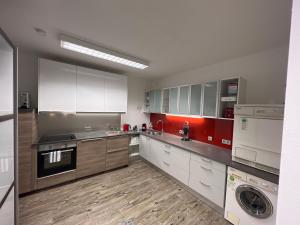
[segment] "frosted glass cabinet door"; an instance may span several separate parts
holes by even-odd
[[[4,121],[0,123],[0,201],[2,200],[5,194],[6,194],[14,180],[14,122],[11,118],[11,120]]]
[[[38,110],[41,111],[51,111],[72,112],[76,112],[76,66],[44,59],[39,59],[39,77]]]
[[[154,112],[155,110],[155,91],[153,90],[152,89],[149,93],[149,110],[150,112]]]
[[[0,37],[0,117],[1,115],[5,115],[12,114],[13,112],[13,49],[2,36],[1,34]]]
[[[178,88],[171,88],[170,91],[170,110],[169,108],[170,113],[174,114],[178,114]]]
[[[100,71],[81,67],[77,67],[77,103],[76,107],[78,112],[105,112],[105,75]]]
[[[106,73],[105,84],[105,111],[108,112],[127,112],[127,97],[128,93],[127,80],[127,76],[118,75],[114,74]]]
[[[182,86],[181,88],[180,86],[179,97],[179,105],[178,103],[179,109],[179,113],[182,114],[188,114],[189,112],[189,93],[190,87],[188,86]]]
[[[14,223],[14,209],[15,211],[14,202],[14,188],[12,188],[12,189],[6,199],[6,200],[2,206],[0,210],[0,219],[1,225],[13,225]]]
[[[190,108],[190,114],[193,115],[201,115],[201,105],[202,85],[200,84],[196,84],[198,85],[191,85],[191,91]]]
[[[209,82],[205,84],[204,85],[204,95],[203,112],[203,116],[210,117],[216,117],[217,115],[217,109],[218,91],[218,81],[214,81],[216,82]]]
[[[160,90],[155,90],[155,105],[154,112],[159,113],[161,112],[161,103],[162,91]]]

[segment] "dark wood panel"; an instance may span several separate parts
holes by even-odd
[[[121,151],[107,153],[106,160],[106,169],[108,170],[120,167],[127,165],[128,165],[129,161],[129,153],[128,148]]]
[[[96,140],[83,141],[78,143],[77,150],[77,169],[76,167],[77,178],[87,176],[101,172],[105,170],[106,150],[106,140],[104,139],[97,139],[99,140],[94,139]]]
[[[107,149],[108,151],[121,149],[128,148],[129,144],[129,136],[125,135],[127,136],[122,136],[112,137],[107,139]]]
[[[76,179],[76,171],[74,170],[72,171],[65,172],[63,173],[57,174],[50,176],[42,178],[38,178],[36,181],[36,187],[37,189],[41,189],[53,186],[59,184]]]
[[[33,148],[32,143],[36,140],[37,136],[37,121],[36,116],[34,111],[30,112],[23,112],[18,114],[18,153],[19,171],[18,176],[19,174],[19,193],[21,194],[32,191],[35,185],[33,181],[35,180],[33,172],[33,167],[36,167],[36,162],[33,161]]]

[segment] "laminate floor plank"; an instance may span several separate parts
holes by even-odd
[[[20,198],[19,207],[20,205],[20,225],[125,225],[126,223],[132,225],[231,225],[221,215],[184,189],[171,179],[166,176],[142,161],[135,161],[128,167],[80,180],[61,186],[53,188]]]

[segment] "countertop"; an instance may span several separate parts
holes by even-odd
[[[36,144],[40,144],[38,145],[44,144],[48,144],[59,143],[69,141],[79,141],[89,139],[104,138],[120,136],[127,135],[137,135],[140,133],[131,131],[127,132],[119,131],[111,131],[97,130],[95,131],[89,131],[75,132],[71,133],[74,134],[76,138],[70,140],[62,141],[53,141],[49,142],[45,141],[40,141],[40,137],[37,143],[33,143]]]
[[[151,138],[186,150],[200,155],[204,157],[208,158],[234,168],[250,174],[261,178],[276,184],[278,184],[279,180],[279,176],[274,174],[257,169],[243,164],[232,161],[231,151],[230,150],[219,147],[198,141],[193,140],[189,141],[181,141],[181,137],[174,135],[166,133],[162,133],[161,135],[156,134],[156,135],[149,134],[145,132],[140,132],[141,135],[147,136]]]

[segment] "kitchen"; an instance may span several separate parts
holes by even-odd
[[[167,1],[163,2],[131,1],[71,1],[22,1],[0,2],[1,52],[0,58],[1,84],[0,130],[1,134],[0,187],[0,220],[3,225],[58,224],[237,224],[243,225],[258,224],[297,224],[297,205],[300,199],[289,196],[298,182],[291,183],[291,173],[297,174],[297,163],[288,163],[297,158],[292,145],[297,138],[295,131],[297,106],[291,103],[297,89],[296,67],[297,63],[299,23],[299,2],[277,0],[240,2],[231,0],[221,1]],[[291,205],[285,204],[292,198]]]

